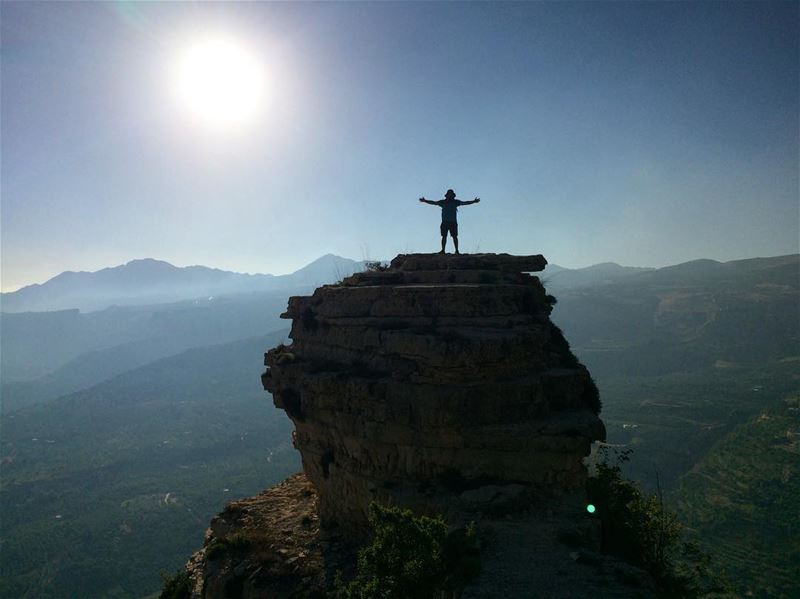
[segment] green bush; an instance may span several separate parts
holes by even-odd
[[[588,499],[594,506],[601,522],[603,551],[617,556],[649,572],[666,596],[696,597],[705,596],[728,596],[730,587],[722,575],[712,569],[711,557],[701,551],[696,544],[684,542],[683,527],[676,514],[665,508],[661,494],[644,494],[635,482],[623,478],[620,465],[629,459],[631,450],[625,450],[618,454],[615,465],[608,464],[607,454],[597,465],[597,476],[590,478],[587,484]]]
[[[181,568],[172,576],[164,572],[161,573],[163,584],[162,590],[159,599],[188,599],[190,595],[189,588],[190,581],[188,573],[185,569]]]
[[[597,476],[589,479],[587,489],[590,502],[594,504],[601,522],[604,551],[621,557],[647,570],[655,576],[661,576],[669,567],[669,552],[679,541],[682,529],[675,514],[664,510],[661,500],[656,495],[645,496],[636,484],[622,477],[619,465],[610,466],[606,463],[599,463]]]
[[[372,543],[359,552],[357,576],[347,585],[339,578],[336,584],[336,596],[340,599],[424,599],[445,596],[452,596],[468,582],[477,576],[480,570],[480,549],[474,525],[448,533],[447,526],[441,517],[432,518],[424,516],[415,517],[411,511],[394,507],[386,507],[373,503],[370,507],[369,521],[374,535]]]
[[[214,538],[206,548],[205,555],[207,560],[212,561],[229,554],[240,555],[248,551],[252,545],[252,541],[241,533],[236,533],[226,538]]]

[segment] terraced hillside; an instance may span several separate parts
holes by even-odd
[[[707,547],[711,547],[743,594],[760,597],[800,597],[800,581],[797,576],[797,567],[800,562],[800,422],[800,394],[793,394],[763,410],[757,417],[738,427],[715,445],[708,455],[683,478],[677,496],[681,516],[698,539]]]
[[[797,363],[790,358],[743,364],[725,363],[695,371],[649,376],[630,376],[610,375],[601,371],[594,376],[601,392],[609,442],[628,446],[634,450],[633,459],[626,466],[626,474],[643,483],[649,490],[655,490],[657,480],[667,492],[675,488],[681,476],[689,472],[724,437],[759,414],[764,408],[797,391],[800,387],[796,378]]]

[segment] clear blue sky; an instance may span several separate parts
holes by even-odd
[[[415,201],[421,195],[437,200],[451,186],[463,200],[481,196],[481,204],[460,209],[462,250],[544,254],[553,262],[573,268],[603,261],[656,266],[698,258],[731,259],[798,252],[798,3],[377,3],[279,4],[2,2],[2,286],[7,291],[68,270],[92,270],[144,257],[251,272],[289,272],[328,252],[355,258],[389,258],[400,252],[438,250],[438,210]],[[211,131],[186,118],[170,93],[170,66],[181,43],[215,32],[244,42],[263,68],[268,96],[258,116],[243,130]]]

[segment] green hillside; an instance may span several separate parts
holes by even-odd
[[[206,526],[226,501],[250,495],[296,471],[300,463],[290,441],[290,421],[272,406],[259,381],[262,351],[283,340],[285,332],[230,344],[190,350],[121,375],[94,387],[38,406],[22,409],[2,417],[2,537],[0,541],[0,597],[136,597],[160,588],[159,570],[175,571],[201,543]]]
[[[700,370],[652,376],[595,375],[603,402],[603,419],[606,425],[609,443],[625,444],[634,449],[634,459],[626,466],[626,474],[638,480],[651,490],[656,487],[656,474],[667,491],[676,485],[680,477],[693,468],[720,439],[762,411],[764,407],[800,389],[796,377],[797,363],[789,358],[748,364],[726,364]]]
[[[680,515],[702,544],[713,550],[744,595],[762,597],[800,597],[800,581],[797,574],[800,563],[800,393],[768,406],[759,415],[728,434],[682,479],[678,494]]]
[[[603,402],[603,416],[612,442],[631,444],[638,454],[628,473],[652,487],[657,472],[668,487],[698,462],[716,441],[770,404],[795,390],[797,364],[789,360],[800,351],[800,255],[722,263],[701,260],[632,275],[616,283],[586,286],[561,292],[553,316],[578,356],[589,369],[598,384]]]
[[[559,292],[553,317],[581,358],[595,375],[651,376],[702,370],[729,362],[757,364],[770,359],[778,359],[797,354],[800,343],[800,320],[798,316],[800,292],[800,255],[747,260],[721,264],[713,261],[697,261],[634,275],[612,285],[598,285]]]
[[[794,537],[798,536],[797,454],[786,441],[798,429],[797,410],[782,401],[800,394],[800,259],[797,255],[731,262],[697,261],[631,276],[612,285],[595,285],[560,292],[553,319],[562,327],[575,352],[593,374],[600,391],[609,443],[623,445],[635,451],[624,472],[652,491],[660,484],[669,503],[678,508],[706,549],[727,572],[743,595],[800,597],[800,587],[791,574],[800,567],[800,555]]]

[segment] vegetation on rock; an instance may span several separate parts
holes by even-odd
[[[602,549],[648,571],[658,583],[666,596],[697,597],[713,595],[726,596],[730,590],[723,576],[713,568],[710,556],[700,550],[698,544],[684,541],[684,529],[676,514],[665,507],[661,494],[644,494],[637,484],[623,477],[620,464],[628,460],[631,450],[624,450],[617,454],[617,463],[609,464],[607,452],[597,465],[597,475],[589,479],[587,486],[588,499],[595,508],[602,527]]]
[[[474,524],[465,529],[457,529],[448,533],[448,527],[441,517],[414,516],[412,511],[371,503],[369,520],[374,536],[372,543],[359,552],[357,577],[346,585],[339,577],[337,584],[336,596],[340,599],[421,599],[453,596],[468,582],[477,576],[480,570],[480,548]]]
[[[384,272],[389,270],[389,266],[381,261],[368,261],[364,263],[364,264],[367,271],[376,272]]]

